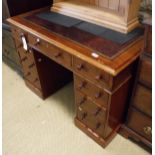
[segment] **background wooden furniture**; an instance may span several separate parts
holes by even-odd
[[[137,16],[138,16],[138,12],[140,5],[140,0],[133,0],[135,1],[127,0],[54,0],[53,3],[53,7],[52,5],[51,10],[59,13],[87,21],[96,24],[113,29],[114,30],[124,33],[127,33],[134,29],[139,24]]]
[[[102,146],[105,147],[114,137],[122,124],[126,107],[128,103],[130,88],[134,70],[135,70],[135,65],[142,49],[143,39],[143,29],[140,28],[133,32],[130,39],[126,35],[118,34],[113,32],[114,38],[119,36],[121,38],[113,40],[113,37],[108,39],[109,35],[106,36],[94,35],[92,31],[87,32],[85,29],[81,30],[86,24],[86,28],[94,26],[83,21],[68,17],[49,11],[49,9],[44,9],[24,14],[19,16],[13,17],[8,20],[12,26],[12,30],[17,46],[24,72],[25,81],[28,87],[41,97],[45,98],[72,79],[69,73],[73,72],[76,111],[75,124],[89,136]],[[104,33],[111,33],[110,29],[104,29]],[[23,50],[23,44],[29,48]],[[76,27],[79,21],[81,25],[80,27]],[[102,30],[96,25],[96,30]],[[56,18],[50,18],[54,16]],[[65,23],[68,26],[64,26]],[[65,67],[68,70],[64,70]]]
[[[145,24],[145,44],[144,51],[141,56],[140,59],[137,75],[137,79],[136,80],[132,97],[128,113],[127,119],[125,125],[123,125],[121,132],[122,135],[128,138],[131,138],[152,148],[152,26],[147,24]]]
[[[51,0],[37,0],[37,3],[31,0],[21,0],[23,1],[17,0],[2,0],[2,20],[3,24],[2,29],[2,40],[3,48],[2,46],[3,61],[9,65],[11,67],[20,73],[21,76],[23,74],[22,69],[19,61],[19,57],[17,52],[16,49],[13,36],[12,35],[10,26],[7,22],[6,19],[12,16],[18,15],[18,14],[22,13],[35,9],[49,5],[51,5]]]

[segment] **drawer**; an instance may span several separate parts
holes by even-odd
[[[152,91],[150,89],[146,88],[143,86],[139,84],[138,84],[135,90],[135,92],[132,103],[133,105],[134,106],[138,109],[150,116],[152,116]]]
[[[55,61],[63,66],[64,66],[70,69],[72,65],[72,58],[70,54],[59,48],[39,38],[30,34],[29,33],[28,38],[29,42],[33,48],[34,48],[40,51],[41,52],[43,51],[45,55]]]
[[[142,136],[146,138],[151,141],[152,139],[152,122],[151,118],[148,117],[139,112],[133,108],[131,108],[129,112],[128,120],[127,124],[128,126],[129,127],[136,132]]]
[[[107,108],[109,98],[109,94],[102,89],[97,87],[86,80],[76,75],[74,77],[75,86],[75,90],[81,91],[82,92],[91,98],[95,103],[104,108]]]
[[[87,79],[89,79],[94,83],[101,86],[101,87],[105,87],[105,88],[109,89],[113,86],[110,85],[112,85],[111,76],[102,70],[101,70],[90,64],[85,61],[82,60],[78,58],[74,57],[73,62],[73,68],[76,73]]]
[[[106,115],[105,111],[101,110],[99,111],[98,107],[93,103],[89,100],[88,100],[82,105],[78,106],[77,111],[77,118],[83,123],[90,129],[98,135],[102,136],[103,137],[104,137],[105,125]],[[78,102],[77,104],[79,104]],[[96,109],[96,113],[95,111]]]
[[[102,122],[105,122],[106,115],[106,111],[107,110],[103,109],[90,100],[87,96],[82,93],[78,91],[76,91],[76,104],[79,110],[80,109],[81,109],[92,115]]]
[[[150,87],[152,87],[152,62],[151,58],[147,57],[142,57],[142,58],[140,62],[140,66],[139,79],[141,82]]]
[[[18,48],[18,50],[20,58],[21,63],[23,68],[24,74],[24,78],[30,82],[34,85],[39,89],[41,89],[41,86],[38,74],[36,67],[35,61],[34,59],[33,52],[30,48],[29,51],[26,51],[22,48]]]

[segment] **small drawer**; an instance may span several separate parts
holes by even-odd
[[[90,97],[95,103],[104,108],[107,108],[108,103],[109,99],[109,94],[102,89],[97,87],[84,79],[76,75],[74,77],[75,85],[75,89],[82,92]]]
[[[140,67],[139,80],[146,85],[152,88],[152,62],[151,58],[147,57],[142,57],[142,58],[140,62]]]
[[[105,126],[105,122],[98,117],[94,115],[91,114],[93,113],[83,110],[85,109],[79,108],[78,107],[77,114],[77,118],[90,129],[95,133],[100,136],[104,137]]]
[[[139,134],[143,136],[149,140],[151,141],[152,139],[152,122],[151,118],[148,117],[139,112],[133,108],[131,108],[129,112],[128,120],[127,124],[128,126],[129,127]]]
[[[36,67],[35,61],[34,59],[33,52],[30,48],[29,51],[25,51],[23,48],[19,48],[18,51],[20,58],[21,63],[23,68],[24,74],[24,78],[30,82],[34,85],[39,89],[41,89],[41,86],[38,74]]]
[[[81,110],[86,112],[93,116],[94,117],[99,121],[103,123],[105,122],[106,118],[106,111],[107,110],[103,109],[91,101],[87,96],[83,94],[78,91],[76,91],[76,103],[77,109],[81,111]]]
[[[134,106],[138,109],[150,116],[152,116],[152,91],[150,89],[146,88],[143,86],[139,84],[138,84],[135,90],[135,92],[132,103],[133,105]]]
[[[70,54],[59,48],[39,38],[30,34],[28,35],[28,39],[32,47],[40,51],[41,52],[43,51],[46,56],[51,58],[51,59],[55,61],[63,66],[64,66],[70,69],[72,65],[72,58]]]
[[[82,60],[78,58],[74,57],[73,62],[73,68],[75,72],[85,78],[89,79],[94,83],[101,86],[102,87],[106,87],[104,88],[110,89],[112,84],[111,83],[111,76],[103,71],[104,70],[101,70],[97,68],[92,65],[91,65],[85,61]]]

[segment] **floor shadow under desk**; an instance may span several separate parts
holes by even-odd
[[[75,116],[75,105],[74,92],[74,88],[73,81],[67,84],[56,92],[50,96],[47,100],[49,100],[49,103],[51,99],[52,102],[49,104],[59,104],[59,107],[64,110],[64,112],[68,113],[70,116],[74,118]]]

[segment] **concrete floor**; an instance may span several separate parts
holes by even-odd
[[[72,83],[66,86],[56,93],[44,101],[39,98],[26,87],[22,78],[14,71],[7,66],[8,65],[3,64],[3,155],[104,155],[148,155],[150,154],[132,142],[118,135],[115,138],[108,146],[105,150],[101,147],[77,128],[75,127],[73,119],[75,115],[74,104],[73,87]]]

